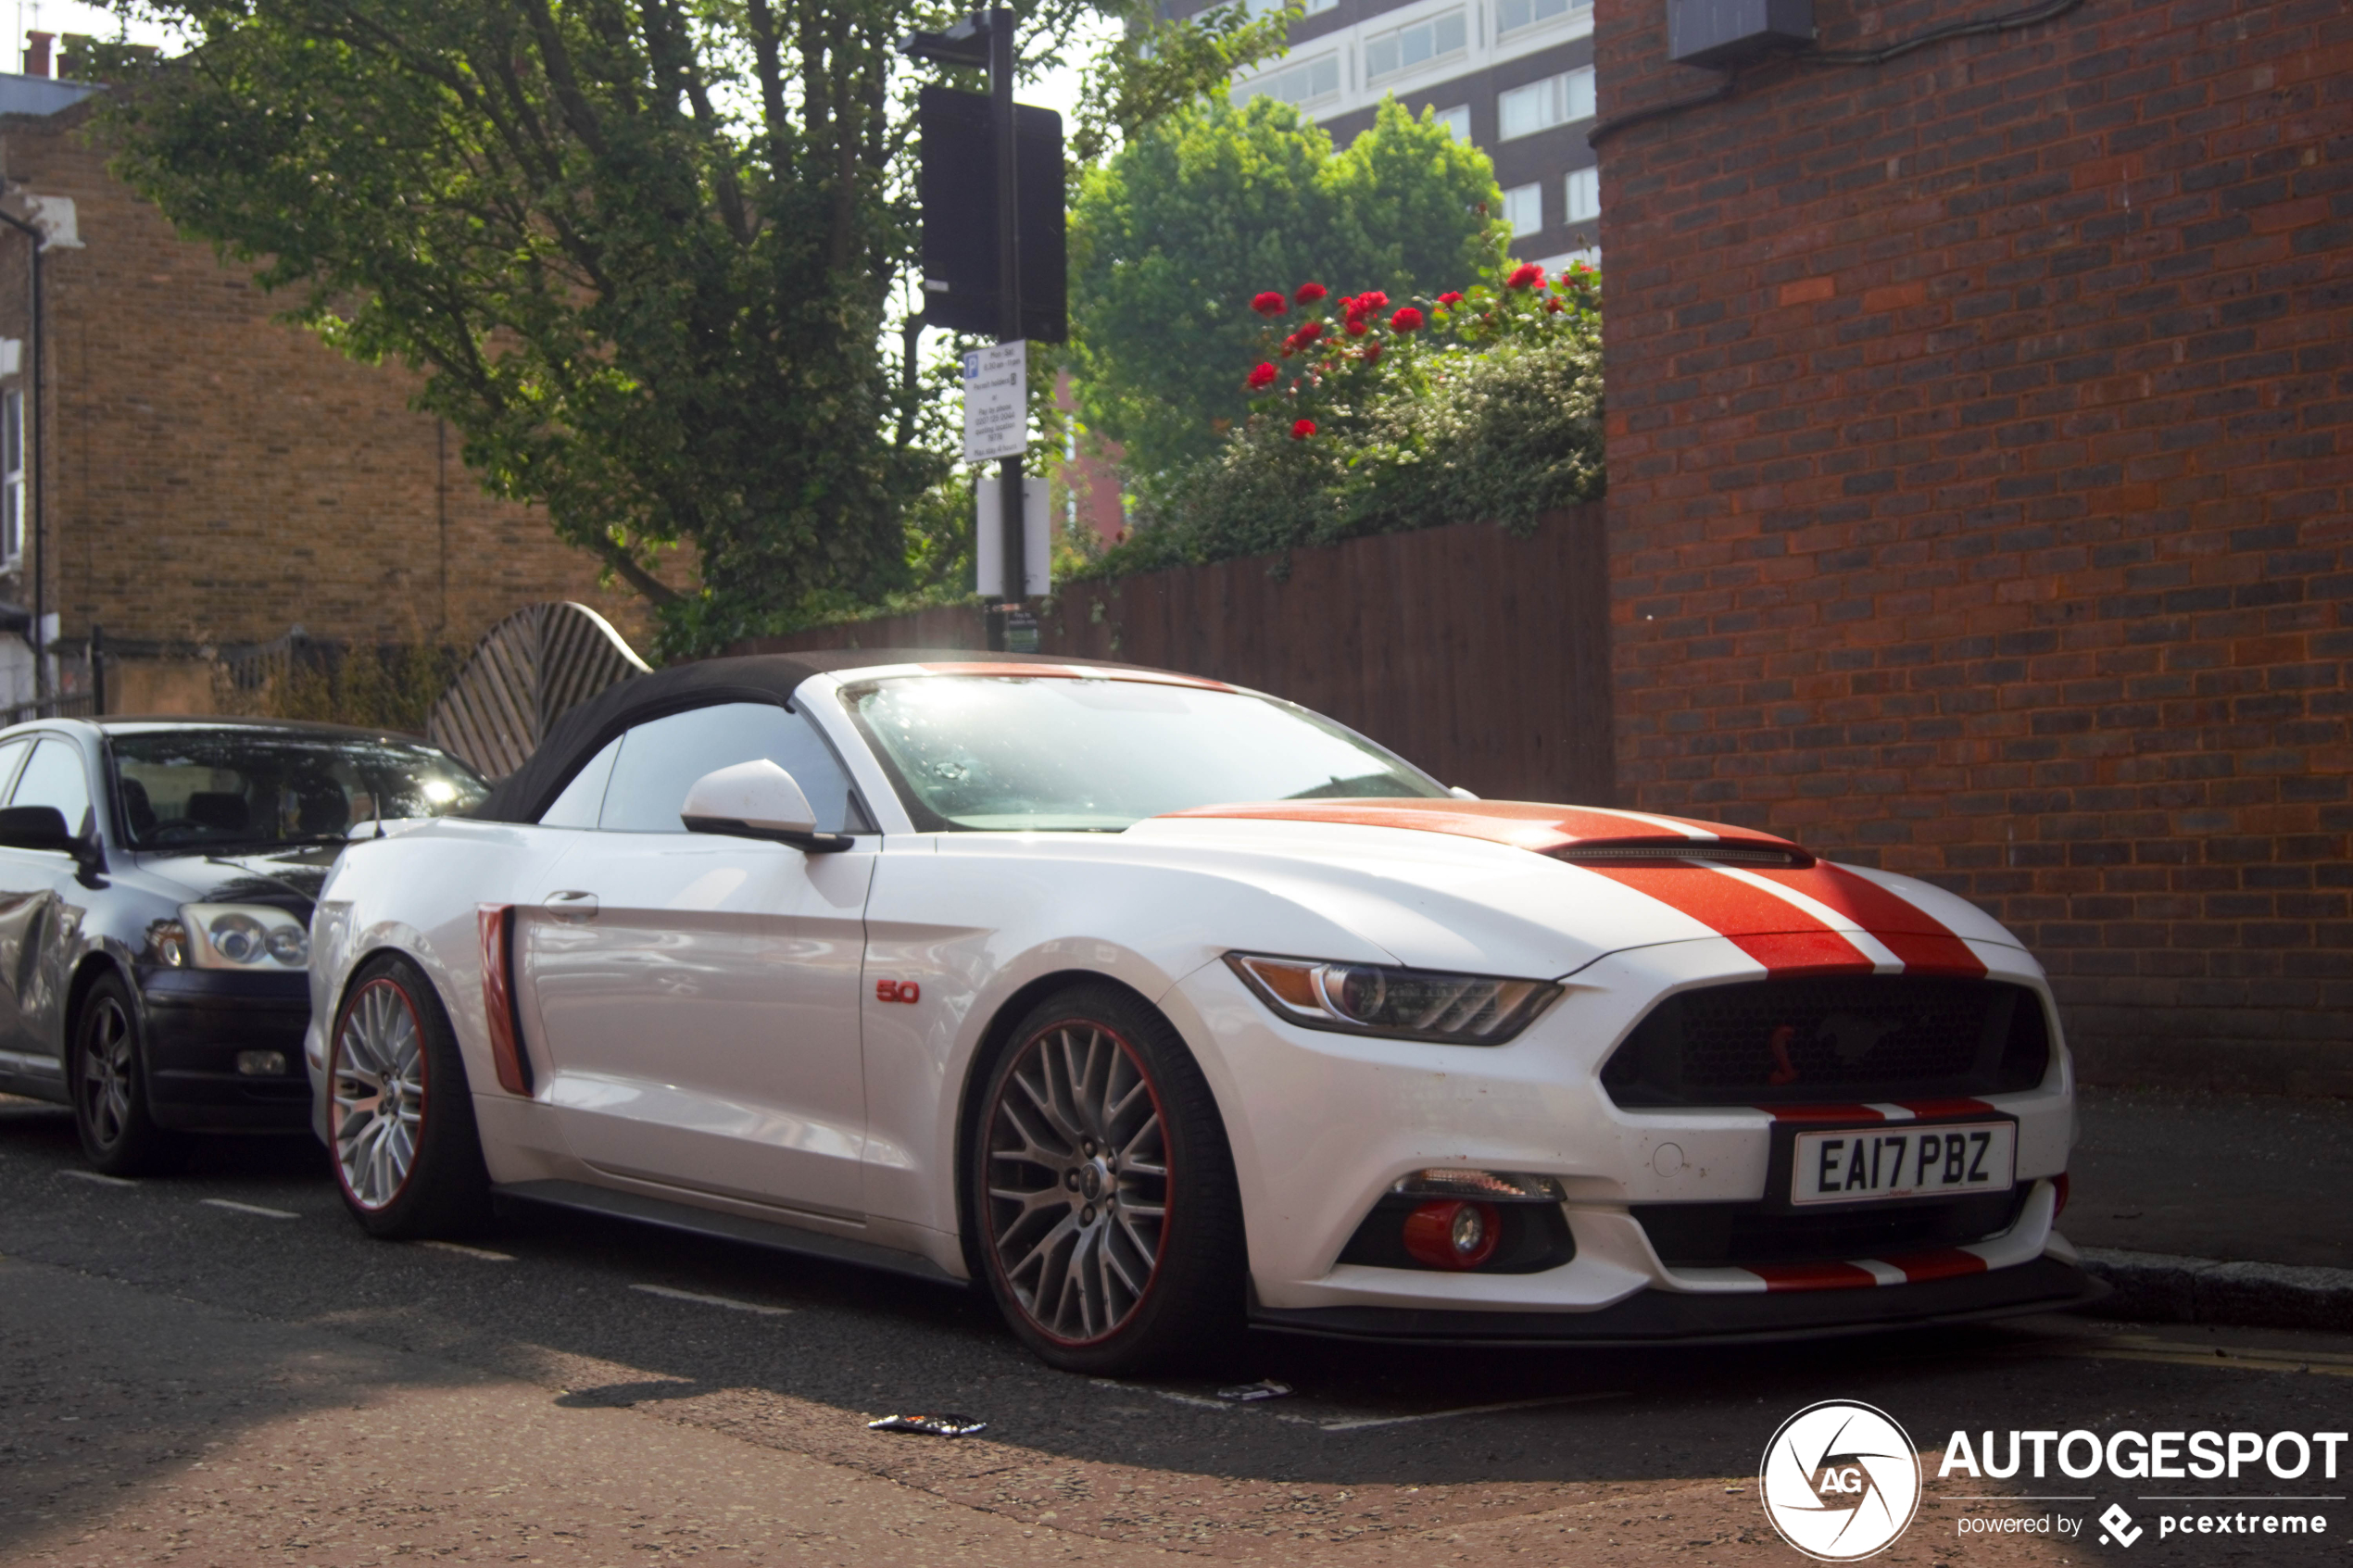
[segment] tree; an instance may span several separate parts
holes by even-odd
[[[1080,414],[1091,430],[1125,445],[1132,469],[1149,477],[1206,455],[1250,405],[1234,368],[1255,345],[1262,322],[1250,307],[1257,293],[1312,279],[1337,290],[1379,290],[1405,296],[1455,287],[1501,257],[1500,195],[1488,157],[1426,116],[1416,120],[1392,99],[1382,103],[1375,126],[1337,153],[1327,132],[1264,95],[1236,108],[1221,93],[1140,127],[1103,168],[1084,177],[1071,222],[1073,359]]]
[[[559,534],[591,550],[659,606],[667,652],[701,651],[888,594],[909,578],[900,509],[947,470],[877,341],[911,237],[910,185],[898,162],[911,127],[892,52],[910,27],[942,25],[952,10],[885,0],[166,0],[161,12],[201,41],[194,53],[141,75],[104,112],[121,173],[184,232],[258,265],[261,283],[293,295],[292,316],[361,359],[398,358],[425,372],[420,404],[461,433],[464,458],[495,494],[543,505]],[[655,573],[663,551],[690,546],[700,587],[674,593]]]

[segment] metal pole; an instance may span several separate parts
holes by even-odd
[[[1015,38],[1013,11],[999,6],[989,13],[991,116],[997,170],[997,233],[1000,291],[999,342],[1009,343],[1022,338],[1018,195],[1018,157],[1014,100]],[[1026,577],[1024,555],[1024,460],[1019,455],[1000,459],[1000,488],[1007,620],[1012,607],[1024,599]]]
[[[41,259],[45,238],[37,227],[0,210],[0,221],[26,236],[30,244],[30,319],[28,336],[27,451],[23,456],[28,469],[29,554],[31,586],[32,643],[35,655],[35,702],[44,703],[50,694],[44,624],[45,607],[45,540],[43,471],[46,462],[43,438],[43,274]]]

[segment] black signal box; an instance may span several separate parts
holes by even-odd
[[[918,107],[924,313],[929,326],[994,336],[1000,327],[996,171],[988,95],[928,85],[920,90]],[[1062,118],[1056,111],[1015,105],[1021,338],[1060,344],[1067,339],[1066,255]]]

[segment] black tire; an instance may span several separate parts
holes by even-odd
[[[193,1147],[188,1135],[157,1125],[150,1113],[147,1061],[139,1013],[130,988],[120,975],[110,972],[98,978],[83,996],[73,1015],[66,1071],[77,1131],[87,1162],[102,1173],[129,1177],[168,1174],[184,1168]]]
[[[433,985],[412,961],[395,953],[370,960],[352,976],[329,1040],[329,1154],[346,1209],[370,1235],[391,1240],[472,1234],[490,1219],[489,1182],[480,1146],[467,1078],[455,1035]],[[413,1049],[403,1046],[404,1032],[413,1034]]]
[[[1246,1262],[1241,1208],[1227,1140],[1206,1080],[1169,1022],[1127,990],[1090,983],[1059,993],[1027,1013],[988,1069],[968,1138],[967,1193],[981,1271],[1010,1327],[1040,1359],[1063,1371],[1120,1377],[1201,1364],[1238,1346],[1244,1324]]]

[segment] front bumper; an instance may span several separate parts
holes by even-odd
[[[182,1131],[288,1133],[308,1130],[309,1085],[301,1050],[310,1010],[308,975],[154,968],[143,969],[138,976],[147,1052],[149,1109],[157,1124]],[[236,1070],[239,1051],[275,1050],[284,1058],[283,1073],[251,1076]]]
[[[1777,1125],[1811,1118],[1811,1110],[1722,1105],[1625,1109],[1599,1083],[1603,1061],[1660,997],[1692,985],[1759,978],[1762,967],[1728,941],[1711,938],[1615,953],[1567,979],[1564,997],[1518,1039],[1498,1048],[1425,1045],[1310,1031],[1277,1019],[1219,963],[1189,974],[1162,1002],[1198,1049],[1228,1123],[1247,1221],[1252,1286],[1262,1322],[1324,1332],[1617,1340],[1807,1334],[2064,1305],[2091,1290],[2052,1224],[2074,1131],[2071,1075],[2060,1047],[2037,1088],[1969,1100],[1833,1108],[1859,1123],[1993,1116],[2015,1121],[2017,1207],[1979,1234],[1892,1235],[1854,1249],[1703,1263],[1655,1245],[1642,1217],[1674,1206],[1772,1209]],[[1342,1261],[1357,1225],[1401,1176],[1430,1165],[1534,1173],[1558,1180],[1576,1255],[1539,1273],[1450,1273]],[[2047,993],[2039,972],[2022,950],[1973,942],[1990,976]]]

